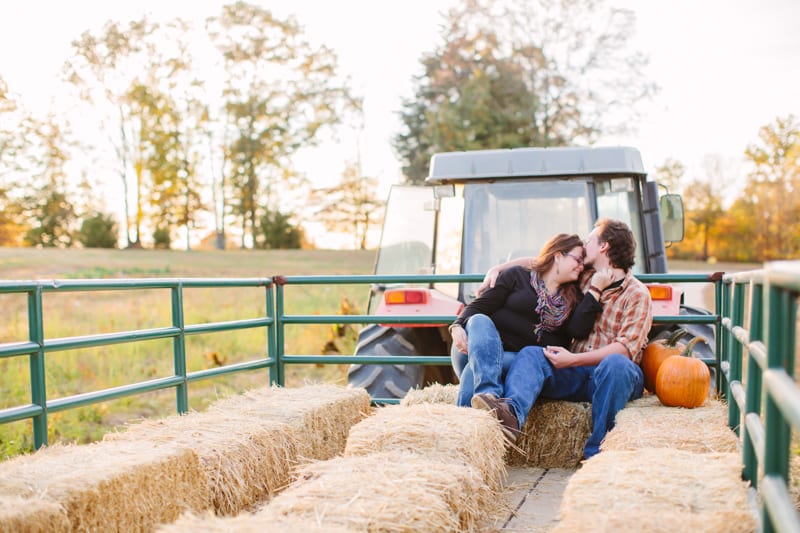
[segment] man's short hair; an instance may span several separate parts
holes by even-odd
[[[595,223],[595,227],[600,229],[598,236],[599,242],[606,242],[609,244],[607,256],[612,266],[628,271],[634,265],[635,261],[636,240],[628,225],[621,221],[607,218],[601,218]]]

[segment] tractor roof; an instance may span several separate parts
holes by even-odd
[[[431,159],[430,173],[425,182],[432,184],[473,180],[536,177],[596,175],[646,175],[639,151],[631,147],[556,147],[552,148],[523,148],[435,153]]]

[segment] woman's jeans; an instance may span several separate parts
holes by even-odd
[[[465,328],[468,336],[468,356],[457,351],[452,355],[453,365],[457,373],[465,356],[468,361],[459,375],[459,391],[457,403],[460,406],[469,407],[473,396],[477,394],[488,393],[500,398],[505,397],[504,390],[501,380],[503,375],[508,369],[516,353],[504,351],[500,337],[493,322],[487,315],[477,314],[469,318]]]
[[[466,326],[469,356],[466,365],[461,373],[458,400],[459,406],[470,406],[473,394],[488,393],[500,398],[506,398],[522,428],[535,401],[540,397],[561,400],[592,403],[593,430],[584,448],[584,457],[588,458],[598,453],[600,444],[608,431],[613,428],[615,415],[628,401],[642,397],[643,391],[643,376],[640,368],[625,355],[615,354],[605,357],[599,365],[555,369],[545,356],[541,347],[529,345],[517,353],[504,351],[495,326],[489,317],[478,314],[471,317]],[[457,369],[456,358],[454,353],[454,365]]]

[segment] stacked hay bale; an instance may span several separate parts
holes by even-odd
[[[170,443],[132,442],[103,442],[86,445],[56,445],[44,448],[31,455],[17,457],[0,463],[0,531],[133,531],[152,530],[157,524],[174,520],[187,510],[199,511],[208,508],[209,502],[203,475],[197,456],[191,451]]]
[[[281,533],[302,531],[304,533],[354,533],[354,530],[343,527],[327,525],[320,525],[316,520],[308,520],[297,517],[265,516],[264,513],[254,514],[244,512],[235,517],[219,517],[211,513],[187,513],[173,523],[159,527],[157,531],[161,533],[178,533],[182,532],[201,533],[210,533],[214,532],[223,533]]]
[[[351,429],[343,457],[331,461],[311,463],[301,468],[297,481],[270,502],[265,509],[266,514],[317,518],[324,523],[362,530],[476,531],[497,517],[501,500],[497,497],[505,476],[503,458],[505,447],[498,421],[490,413],[450,405],[422,404],[383,407]]]
[[[125,432],[107,435],[106,440],[125,441],[173,442],[197,454],[204,473],[205,489],[217,514],[234,515],[270,497],[290,482],[292,469],[299,463],[310,460],[326,459],[342,453],[349,428],[370,412],[370,398],[365,390],[323,385],[309,385],[298,389],[266,387],[215,402],[207,411],[131,425]]]
[[[24,533],[65,533],[70,531],[70,522],[63,507],[55,502],[44,500],[37,496],[26,497],[18,496],[0,495],[0,532],[7,533],[15,532]]]
[[[573,531],[586,530],[609,531],[634,529],[658,532],[693,530],[713,532],[749,532],[757,529],[757,517],[749,502],[747,485],[741,478],[742,467],[737,435],[727,427],[727,407],[717,399],[710,399],[701,407],[691,409],[664,407],[653,394],[629,403],[616,417],[614,429],[609,432],[601,446],[602,452],[584,463],[581,469],[572,476],[565,490],[561,505],[560,522],[555,531]]]
[[[591,404],[584,402],[573,402],[550,400],[542,398],[536,402],[530,412],[515,446],[509,447],[506,457],[507,464],[514,466],[530,466],[542,468],[562,468],[571,469],[577,467],[583,458],[584,446],[591,432]],[[412,405],[426,403],[443,403],[456,404],[459,386],[450,384],[446,385],[434,384],[422,389],[410,390],[400,405]]]
[[[648,395],[629,403],[616,416],[614,429],[609,432],[601,445],[602,451],[619,450],[634,450],[644,448],[670,448],[699,453],[716,452],[738,452],[738,437],[727,425],[727,405],[717,399],[709,398],[703,406],[691,409],[664,407],[655,395]]]
[[[287,520],[295,520],[328,530],[361,531],[467,531],[487,530],[487,524],[497,522],[503,504],[498,495],[505,477],[504,455],[505,445],[499,422],[490,413],[448,405],[422,402],[417,404],[383,407],[351,428],[343,456],[323,461],[310,462],[297,468],[295,480],[256,513],[229,520],[205,520],[188,517],[180,520],[165,531],[230,531],[241,526],[268,531]]]
[[[563,494],[560,523],[551,531],[555,533],[581,531],[646,531],[656,533],[670,533],[676,531],[698,531],[727,533],[752,532],[757,529],[755,516],[750,510],[746,485],[741,479],[741,460],[738,453],[701,453],[665,448],[641,448],[628,451],[605,451],[588,460],[571,478]]]

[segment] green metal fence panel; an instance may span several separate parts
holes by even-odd
[[[800,293],[800,262],[769,263],[761,270],[725,276],[725,287],[734,287],[732,299],[723,305],[723,314],[730,313],[721,320],[727,337],[738,346],[729,351],[730,362],[729,387],[733,392],[737,368],[742,368],[742,358],[747,355],[745,394],[736,394],[733,399],[744,415],[731,409],[730,425],[735,427],[741,424],[743,467],[743,475],[760,494],[762,531],[800,531],[800,518],[789,492],[792,431],[800,431],[800,390],[795,379],[797,300]],[[744,328],[745,287],[749,288],[749,331]],[[763,477],[759,478],[759,467],[763,468]]]
[[[48,443],[48,414],[110,400],[170,388],[176,390],[176,408],[179,413],[188,412],[188,383],[232,373],[268,369],[272,379],[277,362],[273,356],[275,343],[275,325],[271,278],[214,279],[196,278],[192,279],[57,280],[0,282],[0,294],[22,293],[27,295],[28,340],[0,344],[0,358],[28,357],[31,389],[31,403],[0,410],[0,423],[31,419],[33,428],[34,446],[38,448]],[[47,398],[46,363],[48,354],[59,351],[146,341],[156,339],[173,339],[173,375],[110,388],[53,399]],[[49,339],[45,338],[43,323],[43,300],[45,294],[94,291],[130,291],[144,289],[168,289],[170,293],[171,316],[172,326],[166,327]],[[264,358],[191,373],[186,368],[186,335],[238,330],[264,327],[268,338]],[[265,291],[266,316],[256,318],[185,326],[184,314],[183,289],[188,287],[224,289],[234,287],[245,287]]]

